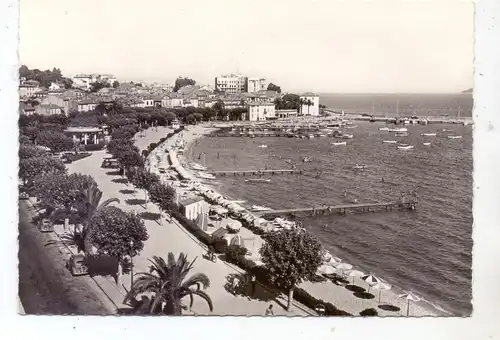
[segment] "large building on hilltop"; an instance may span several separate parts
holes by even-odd
[[[265,78],[253,77],[249,77],[247,80],[247,92],[252,93],[263,91],[267,90],[269,83]]]
[[[215,78],[215,90],[221,92],[229,94],[247,92],[247,77],[239,74],[230,74],[228,75],[224,75]]]

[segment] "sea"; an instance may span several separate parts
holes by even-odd
[[[435,307],[453,315],[466,316],[472,313],[472,164],[472,127],[448,124],[409,125],[407,137],[397,137],[392,133],[378,130],[386,123],[354,122],[358,127],[344,131],[355,135],[345,146],[334,146],[332,138],[295,139],[280,137],[265,138],[207,137],[198,140],[187,153],[188,160],[201,163],[204,155],[205,165],[212,170],[235,170],[264,168],[275,169],[290,168],[290,161],[308,174],[269,176],[270,182],[246,182],[244,177],[222,177],[211,183],[217,190],[231,198],[246,200],[248,205],[258,204],[277,209],[308,207],[325,204],[336,205],[354,203],[393,201],[413,191],[417,192],[418,203],[416,211],[398,211],[307,217],[299,217],[304,227],[319,238],[327,250],[363,271],[374,274],[402,290],[413,292]],[[342,109],[346,112],[371,111],[374,105],[379,114],[395,115],[399,100],[399,113],[416,114],[457,116],[459,104],[462,116],[472,116],[472,95],[328,95],[322,94],[319,101],[329,108]],[[413,150],[399,150],[395,144],[385,144],[384,139],[415,146]],[[366,164],[366,169],[362,171],[353,169],[356,164]],[[447,139],[448,135],[461,135],[462,139]],[[311,157],[312,162],[303,162],[302,157]],[[437,136],[422,136],[421,133],[433,133]]]

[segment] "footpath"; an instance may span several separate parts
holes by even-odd
[[[102,200],[115,197],[121,201],[116,206],[126,211],[135,210],[143,218],[149,237],[141,253],[133,258],[134,268],[134,274],[141,272],[147,272],[150,264],[148,260],[154,256],[166,257],[170,251],[177,256],[182,252],[188,255],[189,260],[196,259],[191,275],[198,273],[205,273],[210,278],[211,284],[206,291],[213,301],[214,309],[211,313],[204,300],[195,298],[191,312],[185,314],[206,315],[220,315],[263,316],[268,305],[273,303],[275,315],[297,316],[316,315],[315,311],[295,302],[290,312],[285,310],[287,298],[284,294],[273,292],[261,286],[257,287],[254,295],[242,294],[235,295],[231,292],[230,283],[233,276],[245,273],[241,269],[220,260],[215,263],[205,260],[202,255],[206,253],[206,248],[179,224],[175,220],[171,223],[166,222],[164,218],[158,221],[160,210],[156,205],[150,202],[144,203],[144,192],[135,189],[113,170],[100,168],[102,160],[109,155],[105,151],[93,152],[91,156],[68,165],[68,173],[80,173],[92,176],[103,193]],[[122,303],[126,292],[125,288],[130,289],[131,278],[129,274],[123,274],[119,285],[110,277],[97,276],[93,278],[99,287],[117,309],[126,307]],[[136,137],[136,144],[142,151],[151,143],[156,142],[173,130],[163,127],[147,129],[144,137]],[[64,245],[64,256],[69,257],[76,250]],[[56,226],[55,237],[59,237],[64,231],[62,226]]]

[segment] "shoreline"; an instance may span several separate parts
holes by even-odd
[[[189,134],[183,136],[185,143],[184,154],[178,157],[180,164],[184,167],[193,160],[188,158],[192,151],[192,147],[196,141],[204,137],[209,133],[221,128],[212,128],[204,126],[190,127]],[[445,310],[439,306],[421,297],[421,300],[417,302],[411,302],[410,307],[411,312],[409,316],[455,316],[455,314]],[[324,290],[317,287],[326,284],[305,282],[299,286],[305,289],[318,298],[331,302],[339,308],[349,311],[351,309],[344,307],[353,303],[350,301],[345,301],[345,296],[340,299],[331,299],[331,288],[326,297]],[[398,313],[398,316],[406,316],[406,301],[397,296],[406,291],[400,287],[392,285],[391,290],[382,292],[382,302],[389,302],[393,305],[400,306],[405,305]],[[366,289],[370,288],[367,284],[359,278],[355,280],[355,284]],[[215,191],[218,191],[215,186],[204,182],[203,185],[208,187]],[[388,313],[378,312],[382,316],[395,316],[395,313]],[[231,200],[239,199],[224,194],[224,196]],[[349,294],[349,298],[353,300],[362,300],[355,297]],[[344,288],[332,284],[332,286],[339,288],[342,290],[348,291]],[[378,291],[374,291],[374,295],[378,295]],[[190,129],[195,129],[195,133]],[[358,265],[353,267],[360,267]],[[198,131],[201,129],[201,133]],[[189,170],[185,170],[191,173]]]

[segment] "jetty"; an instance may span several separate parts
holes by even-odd
[[[252,175],[256,176],[269,175],[274,175],[297,174],[303,174],[303,170],[289,169],[278,169],[274,170],[259,169],[255,170],[233,170],[211,171],[207,173],[216,176],[236,176],[240,175],[243,176]]]
[[[416,200],[410,200],[406,201],[398,201],[379,203],[350,204],[346,205],[323,205],[314,207],[302,208],[297,208],[274,210],[272,210],[254,213],[263,216],[275,216],[291,214],[305,214],[314,216],[317,215],[322,215],[331,214],[344,215],[349,212],[352,213],[363,213],[379,211],[406,210],[415,210],[417,202]]]

